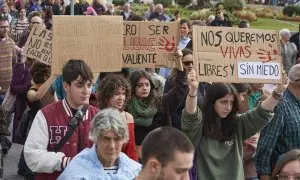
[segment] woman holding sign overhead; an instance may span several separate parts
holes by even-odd
[[[143,140],[148,133],[152,130],[158,127],[163,126],[171,126],[171,117],[177,109],[179,105],[184,99],[188,89],[186,77],[186,72],[181,69],[183,68],[179,68],[176,78],[175,82],[175,86],[167,93],[162,96],[158,96],[155,90],[155,88],[150,76],[145,70],[137,70],[132,72],[129,78],[132,86],[132,96],[128,103],[127,107],[127,111],[133,116],[135,125],[135,140],[137,147],[137,151],[140,158],[141,156],[141,151],[140,147]],[[182,57],[181,55],[178,58],[180,62]]]
[[[214,83],[206,92],[202,106],[202,109],[197,107],[198,80],[196,78],[196,73],[193,69],[188,77],[189,83],[189,92],[186,100],[186,104],[182,119],[182,131],[184,131],[193,143],[197,154],[196,159],[196,166],[198,175],[198,179],[211,180],[240,180],[244,179],[243,164],[242,157],[243,141],[247,139],[256,133],[266,125],[273,117],[273,110],[281,96],[287,85],[287,78],[285,77],[284,84],[279,84],[273,93],[273,94],[251,111],[238,115],[238,107],[239,103],[236,91],[232,85],[225,83]]]
[[[190,22],[188,20],[184,19],[183,19],[181,20],[180,21],[180,33],[179,46],[181,50],[185,48],[189,42],[190,40],[191,42],[190,35]],[[169,68],[160,68],[159,75],[160,75],[166,79],[171,73],[171,69]]]

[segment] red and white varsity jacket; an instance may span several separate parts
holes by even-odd
[[[74,156],[78,154],[78,149],[83,150],[84,148],[91,147],[93,143],[89,139],[89,133],[91,120],[96,114],[98,110],[92,106],[89,107],[82,121],[68,141],[65,144],[57,153],[49,151],[54,148],[65,135],[68,130],[68,124],[70,120],[74,116],[67,102],[63,100],[51,104],[45,107],[41,110],[36,115],[24,146],[24,155],[26,163],[31,170],[37,173],[35,177],[36,180],[55,180],[60,174]],[[79,143],[81,147],[77,147]],[[80,139],[78,138],[80,133]]]

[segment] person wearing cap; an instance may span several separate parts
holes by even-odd
[[[278,104],[274,111],[275,115],[273,119],[261,132],[256,153],[256,167],[261,180],[269,180],[271,177],[272,171],[277,161],[279,156],[293,149],[300,149],[300,63],[292,67],[289,72],[288,75],[290,81],[287,88],[282,95],[276,94],[278,97],[282,96],[281,100]]]

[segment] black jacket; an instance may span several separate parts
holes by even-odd
[[[80,3],[76,3],[74,6],[74,15],[85,15],[85,11],[86,13],[88,6],[89,8],[89,4],[87,3],[82,4]],[[71,15],[70,5],[68,5],[67,7],[66,5],[65,15]]]
[[[231,22],[230,22],[228,17],[225,15],[224,16],[224,21],[220,21],[216,16],[215,20],[209,25],[212,26],[219,26],[232,27],[232,26]]]
[[[128,15],[128,18],[126,18],[125,13],[125,11],[121,11],[120,14],[123,18],[123,20],[125,20],[132,19],[130,18],[135,15],[134,14],[131,10],[129,17]]]
[[[163,15],[165,14],[158,14],[157,12],[153,12],[153,14],[152,12],[148,20],[157,19],[161,21],[165,21],[168,19]]]
[[[45,8],[51,6],[52,7],[53,15],[60,15],[61,13],[60,14],[60,9],[59,5],[55,4],[52,4],[46,1],[41,4],[41,5],[45,11]]]
[[[299,39],[300,33],[298,33],[300,32],[296,33],[292,36],[291,37],[289,41],[295,44],[297,48],[298,51],[300,47]]]

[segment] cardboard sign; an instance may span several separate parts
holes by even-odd
[[[53,16],[53,32],[52,55],[53,59],[52,64],[52,74],[59,74],[64,64],[71,59],[80,59],[86,62],[94,73],[97,72],[108,72],[121,71],[122,65],[122,50],[123,46],[122,39],[122,16]]]
[[[122,57],[123,67],[130,68],[160,67],[166,67],[173,68],[178,66],[177,59],[174,55],[175,51],[176,52],[180,35],[179,32],[179,22],[155,22],[153,21],[144,22],[123,21],[123,52]]]
[[[51,57],[51,50],[52,36],[52,32],[37,25],[34,25],[30,32],[29,36],[27,40],[23,50],[24,56],[35,59],[39,61],[48,65],[51,65],[52,58]]]
[[[250,83],[280,83],[282,76],[282,65],[280,56],[278,32],[271,30],[261,30],[240,28],[220,27],[215,27],[207,26],[205,27],[193,26],[193,38],[194,60],[199,81],[206,82],[221,82]]]

